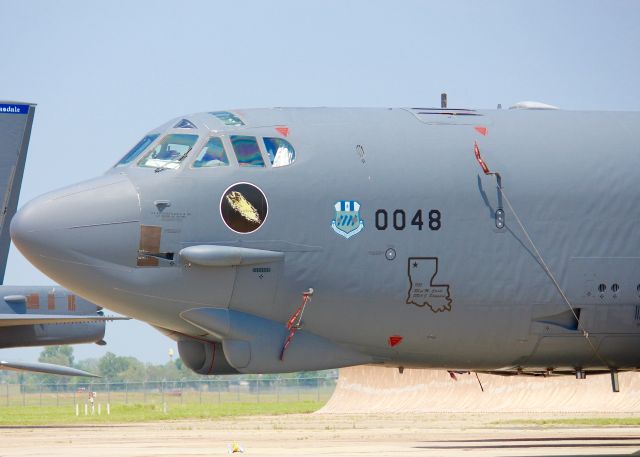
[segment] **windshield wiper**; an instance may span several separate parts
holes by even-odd
[[[157,167],[154,171],[157,173],[169,168],[166,166],[170,163],[180,163],[186,158],[193,147],[190,147],[174,161],[169,161],[162,166]]]

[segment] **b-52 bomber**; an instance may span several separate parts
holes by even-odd
[[[3,283],[10,243],[9,223],[16,211],[36,105],[32,104],[5,102],[0,102],[0,188],[3,198],[3,204],[0,215],[0,348],[83,343],[95,343],[104,346],[105,321],[124,318],[104,316],[101,308],[69,291],[57,286],[10,286]],[[83,370],[47,363],[0,360],[0,370],[28,371],[73,376],[96,376]]]
[[[101,305],[149,323],[178,342],[181,357],[191,369],[203,374],[287,372],[363,364],[531,375],[611,373],[640,367],[640,235],[637,172],[640,168],[639,113],[564,111],[544,104],[521,103],[508,110],[429,108],[280,108],[206,112],[177,118],[149,132],[103,176],[45,194],[22,207],[11,224],[12,239],[21,252],[37,267],[64,286]]]

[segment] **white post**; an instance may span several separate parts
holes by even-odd
[[[166,414],[167,414],[167,404],[165,401],[163,404],[163,413]]]
[[[76,402],[75,409],[76,416],[79,416],[79,404],[77,403]]]
[[[84,408],[85,416],[89,415],[88,414],[88,405],[89,404],[85,403]]]
[[[107,403],[107,415],[110,415],[110,403]]]
[[[98,415],[101,415],[101,403],[98,403]]]

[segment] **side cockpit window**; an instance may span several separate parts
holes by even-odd
[[[143,138],[115,165],[117,166],[122,166],[128,164],[138,157],[142,152],[146,150],[149,145],[150,145],[158,138],[159,134],[151,134],[153,135],[148,135]]]
[[[198,135],[184,134],[169,134],[164,137],[161,142],[154,147],[143,159],[139,161],[138,165],[144,167],[164,168],[175,169],[179,167],[180,163],[189,153],[198,139]]]
[[[284,139],[278,138],[264,138],[265,147],[270,161],[273,167],[279,167],[292,164],[295,160],[295,151],[292,145]]]
[[[265,165],[257,142],[255,137],[249,136],[232,135],[230,138],[234,151],[237,157],[238,163],[241,167],[264,167]]]
[[[209,167],[226,166],[230,164],[222,142],[220,138],[216,137],[212,137],[208,141],[199,154],[193,164],[195,168]]]

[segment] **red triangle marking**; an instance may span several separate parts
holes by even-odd
[[[287,137],[289,133],[289,128],[287,127],[276,127],[276,131],[277,131],[284,136]]]
[[[403,337],[398,335],[393,335],[388,338],[388,343],[390,347],[394,347],[400,343],[403,339]]]
[[[485,136],[488,134],[488,130],[487,127],[477,126],[476,125],[475,129],[477,132],[484,136]]]

